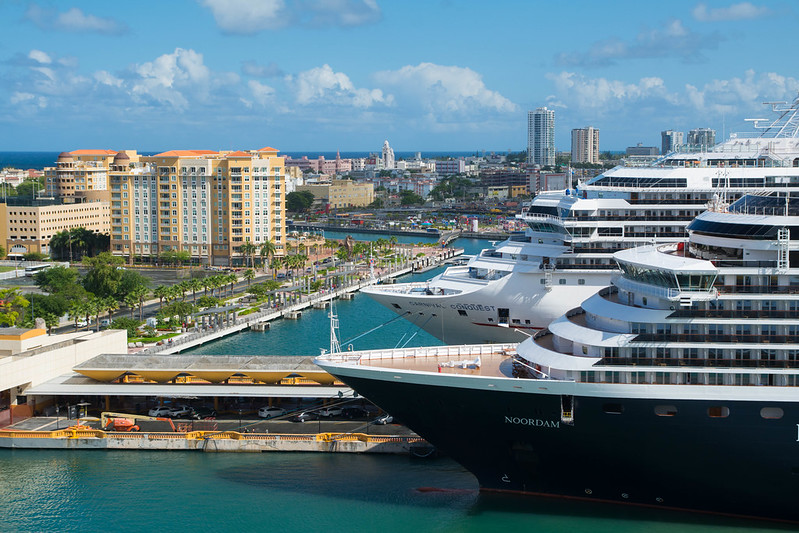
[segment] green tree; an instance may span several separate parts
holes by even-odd
[[[196,306],[189,302],[176,301],[164,307],[159,313],[159,317],[166,318],[170,318],[174,316],[178,316],[181,323],[186,322],[186,318],[196,311]]]
[[[138,337],[138,329],[143,322],[132,318],[122,317],[117,317],[111,324],[111,328],[114,329],[126,330],[127,332],[128,338]]]
[[[103,252],[94,257],[84,257],[83,262],[89,269],[83,280],[83,285],[86,290],[100,297],[111,296],[116,295],[119,289],[123,273],[121,266],[124,262],[123,258],[114,256],[107,252]]]
[[[139,286],[130,291],[129,295],[133,297],[137,303],[139,308],[139,320],[143,320],[143,304],[144,300],[149,292],[145,286]]]
[[[253,265],[253,257],[254,253],[258,250],[258,247],[252,243],[248,240],[240,246],[240,250],[245,259],[244,263],[247,264],[247,258],[249,258],[249,264],[251,268]]]
[[[22,311],[29,306],[29,301],[23,297],[19,288],[2,288],[0,291],[0,325],[11,327],[15,326],[19,322]]]
[[[32,251],[26,253],[22,255],[23,260],[28,261],[46,261],[49,257],[45,254],[38,252]]]
[[[0,259],[5,258],[7,253],[5,247],[1,246],[0,247]]]
[[[168,296],[169,291],[169,287],[162,285],[158,285],[153,291],[153,296],[159,298],[159,311],[163,306],[164,299]]]
[[[273,278],[275,278],[277,274],[277,270],[278,270],[282,267],[283,263],[283,258],[281,257],[275,257],[271,260],[270,265],[269,265],[273,272]]]
[[[203,281],[198,278],[192,278],[188,283],[189,288],[192,292],[193,298],[193,302],[196,302],[196,292],[203,289]]]
[[[400,201],[401,205],[405,206],[412,205],[423,205],[425,201],[422,197],[409,190],[403,190],[400,195]]]
[[[121,270],[121,276],[116,295],[118,299],[122,300],[125,295],[137,290],[140,287],[148,287],[150,283],[150,278],[146,277],[136,270],[126,269]]]
[[[270,258],[274,256],[277,250],[275,243],[271,240],[268,240],[262,244],[260,248],[260,254],[263,266],[265,273],[267,270],[267,265]]]
[[[286,197],[286,210],[293,212],[304,212],[313,204],[314,196],[310,191],[296,191],[288,194]]]
[[[34,277],[35,284],[40,288],[50,293],[56,293],[65,289],[66,287],[74,285],[78,282],[79,274],[77,269],[69,267],[58,266],[54,266],[47,269],[37,272]]]
[[[252,268],[245,270],[243,277],[247,280],[248,286],[249,287],[252,280],[256,277],[255,272]]]

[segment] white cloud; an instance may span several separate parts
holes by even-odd
[[[253,98],[258,104],[265,106],[272,101],[275,95],[275,89],[267,85],[261,83],[255,80],[251,80],[247,83]]]
[[[31,93],[25,92],[14,92],[10,99],[10,104],[17,106],[33,106],[40,109],[43,109],[47,107],[48,101],[46,97],[42,96],[37,96]]]
[[[85,13],[77,7],[73,7],[63,13],[31,3],[26,12],[25,17],[39,27],[44,29],[83,33],[90,32],[105,34],[121,34],[126,32],[128,27],[111,17],[99,17],[95,15]]]
[[[697,112],[706,113],[735,113],[758,114],[763,112],[762,101],[775,101],[790,100],[794,98],[799,90],[799,79],[785,76],[773,72],[757,73],[751,69],[744,72],[744,76],[727,79],[718,79],[712,80],[699,87],[689,84],[685,85],[686,95]]]
[[[467,115],[482,111],[501,112],[516,112],[518,107],[498,92],[490,90],[486,87],[480,74],[468,68],[453,66],[444,66],[431,63],[421,63],[417,65],[407,65],[398,70],[377,72],[375,78],[379,84],[389,86],[396,92],[398,100],[402,106],[413,107],[421,106],[424,110],[437,116],[458,114]]]
[[[219,27],[227,33],[240,34],[253,34],[264,30],[280,28],[286,24],[288,15],[285,10],[285,2],[281,0],[202,0],[202,4],[210,9]]]
[[[199,0],[202,5],[209,8],[218,25],[224,32],[234,34],[254,34],[262,31],[279,29],[288,26],[332,26],[345,27],[365,25],[379,21],[382,15],[376,0]]]
[[[676,103],[680,100],[675,94],[668,92],[663,79],[656,77],[645,77],[633,83],[603,78],[591,78],[572,72],[549,73],[545,76],[553,82],[557,95],[554,99],[553,103],[570,108],[586,109],[595,111],[610,111],[627,104],[647,99],[656,99],[671,104]]]
[[[659,28],[641,30],[630,42],[614,37],[593,43],[587,52],[560,53],[555,58],[556,64],[571,66],[605,66],[615,64],[618,60],[669,57],[679,57],[685,62],[696,62],[704,60],[702,52],[708,49],[715,49],[723,38],[716,34],[704,34],[695,32],[685,26],[681,20],[673,19],[666,22]]]
[[[207,90],[210,80],[210,70],[203,64],[203,56],[193,50],[178,48],[172,53],[161,55],[153,61],[144,63],[134,69],[139,78],[133,82],[132,95],[181,108],[186,108],[189,102],[183,93],[183,90],[202,93]]]
[[[264,78],[283,76],[284,74],[275,62],[271,62],[266,65],[262,65],[254,61],[246,61],[242,63],[242,72],[248,76]]]
[[[46,53],[40,50],[32,49],[27,56],[30,58],[38,63],[47,64],[53,63],[51,57]]]
[[[102,85],[120,88],[123,86],[124,82],[121,78],[117,77],[110,73],[104,70],[95,72],[94,77],[95,80]]]
[[[295,89],[295,96],[296,102],[302,105],[317,104],[326,104],[352,106],[360,108],[368,108],[378,104],[391,104],[392,100],[391,94],[385,97],[380,89],[372,89],[356,88],[346,74],[334,71],[328,64],[299,73],[294,77],[290,76],[286,78],[287,83]]]
[[[742,20],[749,20],[769,15],[772,11],[764,6],[756,6],[749,2],[742,2],[725,7],[713,8],[708,8],[706,4],[700,3],[693,9],[692,14],[696,20],[704,22],[712,22]]]

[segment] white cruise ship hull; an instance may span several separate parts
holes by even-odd
[[[527,273],[515,272],[497,280],[470,283],[459,280],[451,280],[444,274],[429,284],[431,295],[425,292],[427,284],[379,285],[362,289],[363,293],[447,344],[462,344],[504,342],[520,342],[547,326],[553,320],[581,303],[602,288],[608,286],[615,271],[607,270],[575,271],[554,271],[550,277],[539,271]]]

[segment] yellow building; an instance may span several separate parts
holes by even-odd
[[[335,179],[327,183],[301,185],[297,187],[297,191],[308,191],[314,195],[315,201],[321,204],[319,207],[325,207],[326,203],[331,208],[363,207],[371,204],[374,200],[374,187],[372,183],[358,183],[351,180]]]
[[[111,150],[77,150],[70,152],[63,152],[58,156],[55,167],[45,167],[45,180],[46,194],[51,197],[59,197],[68,202],[70,198],[86,196],[88,191],[108,191],[108,174],[110,165],[118,152]]]
[[[65,203],[61,200],[51,199],[38,199],[34,201],[27,199],[10,198],[4,203],[0,203],[0,241],[9,255],[21,255],[28,252],[50,253],[49,244],[51,237],[59,232],[81,226],[88,230],[100,233],[110,233],[110,210],[109,203],[105,201],[89,201],[78,203]]]
[[[216,152],[208,150],[173,150],[150,156],[140,156],[133,151],[119,152],[110,165],[111,199],[111,252],[131,260],[135,258],[145,261],[156,261],[160,253],[173,250],[189,251],[194,262],[221,266],[244,264],[241,245],[247,242],[259,247],[268,240],[273,240],[281,255],[285,238],[285,179],[283,159],[273,147],[252,151]]]

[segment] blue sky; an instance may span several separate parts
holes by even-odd
[[[0,0],[0,150],[69,150],[82,148],[139,149],[246,149],[272,145],[284,151],[321,150],[378,150],[386,138],[396,150],[518,150],[526,148],[526,112],[544,104],[556,110],[556,143],[559,150],[569,150],[570,129],[590,125],[600,128],[600,149],[618,150],[637,142],[659,146],[661,130],[709,127],[728,132],[747,130],[744,118],[769,116],[760,102],[793,99],[799,89],[796,55],[799,6],[792,1],[591,1],[547,2],[439,0],[187,0],[119,2],[97,1]]]

